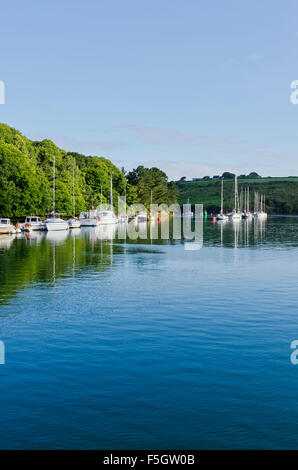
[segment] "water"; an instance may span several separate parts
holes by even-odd
[[[174,240],[110,241],[107,228],[100,232],[90,229],[48,236],[44,234],[0,238],[0,339],[6,343],[6,365],[0,365],[0,418],[2,425],[0,448],[14,449],[69,448],[137,449],[194,448],[297,448],[298,406],[297,402],[298,370],[290,361],[290,342],[298,338],[297,301],[298,259],[298,218],[271,217],[266,223],[214,224],[209,220],[204,222],[204,244],[202,250],[186,251],[182,243]]]

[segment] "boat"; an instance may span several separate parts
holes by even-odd
[[[142,211],[138,213],[136,217],[138,223],[148,222],[147,221],[147,213],[144,211]]]
[[[128,222],[128,215],[124,214],[120,214],[122,215],[119,215],[118,219],[119,223],[123,223],[124,224]]]
[[[47,230],[46,229],[45,222],[41,221],[40,217],[36,216],[27,216],[24,223],[21,225],[21,229],[24,231]]]
[[[113,206],[113,190],[112,171],[111,173],[111,179],[110,200],[110,208],[108,209],[100,210],[98,213],[99,220],[101,225],[111,224],[115,224],[118,223],[118,219],[116,215],[115,214]]]
[[[59,214],[55,212],[55,154],[53,157],[53,211],[48,214],[46,219],[45,222],[46,230],[49,231],[55,231],[68,230],[69,226],[67,222],[62,219]]]
[[[255,206],[254,217],[260,219],[265,219],[267,218],[267,214],[265,210],[265,196],[261,194],[260,196],[258,192],[255,192]]]
[[[68,230],[69,226],[67,222],[60,217],[60,214],[53,211],[47,215],[47,217],[45,221],[46,229],[48,231],[55,231]]]
[[[241,220],[242,218],[242,213],[239,208],[239,203],[238,188],[237,177],[235,173],[235,191],[234,195],[235,201],[235,206],[233,211],[228,214],[228,216],[230,220]]]
[[[244,203],[245,209],[243,213],[243,217],[244,219],[251,220],[253,216],[253,215],[250,211],[250,198],[249,187],[245,188],[245,205]]]
[[[98,212],[99,222],[100,220],[100,225],[111,224],[115,224],[119,221],[118,220],[113,210],[107,209],[108,210],[103,210]]]
[[[190,209],[187,209],[185,212],[183,207],[183,212],[182,217],[193,217],[193,212],[191,211],[191,206],[189,202],[189,197],[188,199],[187,206],[190,207]]]
[[[217,214],[216,219],[218,221],[223,221],[228,219],[227,215],[224,214],[223,209],[223,177],[221,180],[221,210],[219,214]]]
[[[80,225],[81,227],[85,226],[94,227],[98,226],[100,222],[100,218],[98,213],[97,210],[96,210],[92,208],[92,209],[86,212],[81,212],[80,215],[79,219]]]
[[[11,222],[9,218],[1,218],[0,221],[0,234],[15,234],[16,232],[16,230],[13,224],[11,224]]]
[[[74,166],[73,168],[73,217],[69,219],[68,220],[67,222],[69,226],[69,228],[73,229],[76,228],[80,228],[81,224],[80,220],[76,217],[75,212],[75,183]]]
[[[155,221],[155,216],[152,210],[153,200],[152,190],[151,188],[150,203],[150,211],[148,215],[148,221],[151,222]]]

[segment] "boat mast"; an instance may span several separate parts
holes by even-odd
[[[75,219],[75,170],[73,166],[73,216]]]
[[[113,174],[111,171],[111,185],[110,192],[111,192],[110,199],[111,209],[112,211],[113,203],[113,190],[112,175]]]
[[[221,180],[221,214],[223,214],[223,177]]]
[[[235,173],[235,211],[237,212],[239,209],[238,191],[237,180],[237,176]]]
[[[53,156],[53,214],[55,211],[55,153]]]

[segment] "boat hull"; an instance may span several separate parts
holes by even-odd
[[[93,218],[91,219],[80,219],[80,226],[83,227],[95,227],[99,225],[99,223],[98,219],[93,219]]]
[[[15,227],[12,225],[8,225],[6,226],[0,226],[0,234],[11,234],[15,233]]]
[[[68,223],[64,221],[58,222],[46,222],[46,230],[49,231],[59,231],[68,230],[69,228]]]

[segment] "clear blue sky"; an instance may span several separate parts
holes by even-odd
[[[0,106],[0,121],[12,125],[32,139],[52,138],[60,147],[89,154],[106,156],[119,166],[129,169],[139,164],[162,167],[172,178],[202,176],[229,170],[244,174],[254,169],[264,175],[298,175],[298,107],[290,103],[290,83],[298,77],[298,2],[273,0],[243,2],[238,0],[180,0],[148,0],[18,1],[2,3],[0,38],[1,49],[0,78],[6,84],[6,104]]]

